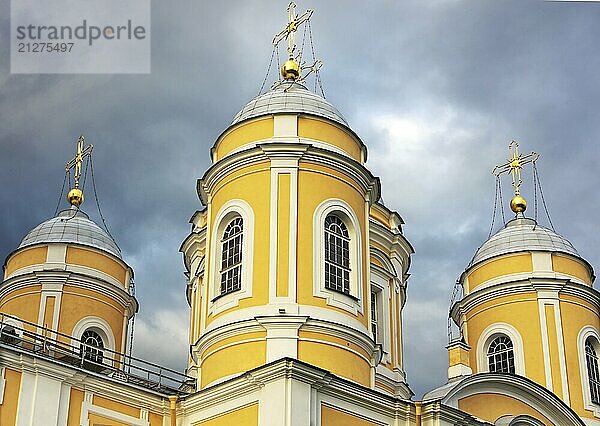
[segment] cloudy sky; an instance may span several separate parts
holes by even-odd
[[[335,104],[369,148],[368,168],[381,178],[385,203],[404,217],[406,235],[415,248],[409,285],[409,298],[404,310],[406,367],[410,384],[417,396],[446,381],[446,317],[453,284],[489,231],[494,195],[493,165],[505,159],[509,140],[519,139],[522,150],[542,153],[538,167],[550,213],[558,232],[568,237],[587,261],[600,266],[598,211],[600,108],[600,4],[593,2],[496,1],[379,1],[301,1],[297,10],[313,7],[312,29],[317,55],[325,62],[321,74],[327,99]],[[194,183],[209,166],[209,148],[242,106],[258,92],[269,62],[272,38],[284,25],[286,1],[198,1],[152,2],[150,75],[10,74],[10,40],[9,1],[0,4],[0,257],[10,254],[27,231],[53,215],[64,177],[64,163],[73,155],[75,140],[83,132],[94,146],[94,166],[102,210],[111,231],[136,274],[137,295],[141,306],[136,322],[135,354],[182,370],[186,359],[188,310],[184,295],[185,279],[179,245],[189,231],[188,219],[200,206]],[[84,209],[98,219],[90,190]],[[528,173],[523,193],[533,203]],[[510,188],[505,180],[505,200]]]

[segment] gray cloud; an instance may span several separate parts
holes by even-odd
[[[415,248],[405,312],[405,351],[409,381],[417,396],[445,381],[447,307],[454,282],[488,233],[493,200],[492,167],[506,156],[509,139],[520,139],[523,149],[541,152],[540,173],[554,223],[592,264],[600,264],[595,213],[600,207],[597,191],[599,115],[597,106],[600,84],[596,76],[600,63],[598,49],[600,8],[591,3],[448,1],[427,2],[302,2],[298,8],[316,7],[312,27],[318,55],[325,63],[322,73],[327,98],[339,108],[370,149],[368,166],[382,179],[385,203],[405,217],[405,233]],[[77,136],[83,132],[95,146],[94,165],[102,209],[110,229],[136,272],[137,294],[141,304],[135,350],[138,356],[182,369],[187,359],[187,308],[179,244],[189,231],[188,219],[200,205],[195,192],[195,181],[210,164],[209,148],[240,107],[257,94],[268,64],[271,38],[285,23],[284,3],[262,1],[217,3],[181,1],[152,3],[152,73],[148,75],[9,75],[9,2],[0,4],[0,115],[0,206],[0,256],[9,254],[27,231],[53,214],[63,177],[63,165],[72,154]],[[98,221],[89,189],[85,208]]]

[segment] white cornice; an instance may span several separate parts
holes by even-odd
[[[531,292],[550,291],[555,291],[562,295],[569,295],[581,298],[593,304],[600,311],[600,292],[587,285],[578,283],[568,280],[561,280],[549,278],[545,279],[537,278],[530,278],[525,280],[519,280],[501,283],[480,289],[478,288],[453,305],[450,312],[452,318],[458,324],[459,317],[473,309],[481,304],[499,297],[521,294]]]
[[[12,277],[0,284],[0,298],[4,297],[11,292],[22,288],[50,283],[64,286],[68,285],[83,288],[97,292],[106,296],[116,301],[124,308],[128,311],[128,316],[133,315],[138,309],[138,303],[134,296],[122,289],[101,279],[86,275],[74,272],[58,270],[52,271],[37,271]]]
[[[210,195],[219,181],[229,174],[244,167],[270,160],[272,157],[281,158],[300,159],[308,163],[327,166],[348,176],[360,186],[367,200],[371,204],[377,201],[380,196],[380,185],[379,178],[375,177],[360,163],[336,152],[304,144],[265,143],[249,149],[235,153],[222,159],[209,168],[197,183],[197,191],[202,202],[206,205],[210,202]]]

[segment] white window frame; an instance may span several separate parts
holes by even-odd
[[[314,241],[313,288],[313,296],[325,298],[328,305],[340,308],[356,315],[364,312],[363,305],[363,252],[362,232],[358,218],[354,211],[345,201],[338,199],[329,199],[324,201],[316,208],[313,218]],[[349,295],[325,287],[325,234],[324,230],[325,218],[330,214],[334,214],[342,220],[348,229],[350,240],[350,291]]]
[[[481,334],[477,343],[477,372],[489,372],[488,356],[488,350],[491,343],[494,339],[500,335],[504,335],[511,339],[513,347],[515,370],[515,374],[525,376],[525,362],[523,341],[519,332],[512,326],[506,323],[494,323],[487,327]]]
[[[75,348],[79,349],[81,344],[81,339],[83,334],[86,330],[90,329],[99,334],[103,341],[104,349],[109,351],[103,351],[103,360],[105,360],[107,365],[113,365],[115,356],[114,352],[116,349],[114,334],[108,322],[101,318],[93,316],[89,316],[83,318],[76,323],[71,334],[73,338],[71,345]]]
[[[592,402],[588,378],[588,374],[585,349],[585,343],[587,339],[591,337],[596,341],[594,345],[597,355],[600,355],[600,333],[593,326],[585,326],[579,331],[577,341],[580,369],[582,390],[584,409],[592,411],[595,417],[600,417],[600,405]]]
[[[254,226],[254,214],[250,205],[242,199],[234,199],[227,202],[221,207],[215,217],[214,224],[211,228],[209,260],[210,264],[208,282],[208,315],[214,315],[231,308],[238,306],[241,299],[252,297],[252,285]],[[241,289],[221,295],[220,290],[221,273],[220,268],[222,253],[222,245],[221,241],[224,230],[235,217],[241,217],[243,221],[241,280]]]
[[[387,363],[391,362],[391,337],[390,326],[392,319],[392,314],[390,311],[390,300],[391,296],[390,291],[390,284],[389,279],[372,269],[371,272],[371,282],[370,293],[373,292],[377,295],[376,305],[378,306],[378,319],[377,323],[379,340],[374,341],[382,345],[383,353],[382,362]],[[372,330],[370,326],[368,330]]]

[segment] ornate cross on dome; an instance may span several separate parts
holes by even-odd
[[[521,175],[521,171],[524,165],[530,163],[534,163],[539,158],[539,154],[533,151],[531,153],[524,155],[519,153],[519,143],[513,139],[509,145],[509,157],[506,162],[495,167],[492,173],[498,177],[503,174],[510,173],[512,177],[512,185],[515,191],[515,196],[511,201],[511,209],[517,213],[522,213],[526,208],[526,201],[520,195],[520,187],[522,183]]]
[[[81,169],[84,158],[91,155],[93,149],[93,145],[89,145],[84,148],[85,138],[81,134],[77,142],[77,151],[75,157],[66,164],[66,170],[67,174],[71,169],[74,169],[74,175],[75,187],[68,192],[67,199],[71,204],[77,207],[83,203],[83,193],[79,188],[79,181],[81,177]]]
[[[87,156],[91,155],[93,149],[93,145],[89,145],[84,148],[85,140],[84,134],[80,136],[77,142],[77,151],[75,157],[69,161],[66,165],[66,172],[69,172],[74,167],[74,174],[75,188],[79,188],[79,182],[81,175],[81,170],[83,159]]]
[[[287,49],[289,54],[289,58],[293,60],[296,47],[296,32],[299,26],[307,21],[311,16],[314,11],[311,9],[307,9],[300,17],[296,12],[296,5],[294,2],[290,2],[287,8],[288,16],[288,22],[285,28],[273,38],[273,45],[279,44],[284,38],[287,39],[288,46]]]

